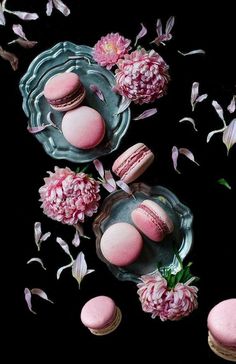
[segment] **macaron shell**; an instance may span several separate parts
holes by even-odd
[[[81,311],[81,320],[84,325],[90,329],[98,330],[102,329],[112,322],[115,317],[116,311],[116,306],[114,301],[110,297],[104,296],[97,296],[88,301],[83,307]]]
[[[174,228],[173,223],[171,219],[161,206],[154,202],[150,200],[144,200],[137,208],[132,211],[131,216],[133,222],[138,229],[145,235],[150,239],[156,242],[162,241],[167,234],[172,232]],[[154,214],[149,213],[153,211]],[[147,207],[147,210],[144,208]],[[150,208],[150,212],[149,211]]]
[[[207,324],[209,330],[214,339],[220,344],[227,347],[232,347],[236,349],[236,298],[234,299],[229,299],[221,302],[215,306],[213,308],[208,315]]]
[[[102,140],[105,134],[105,124],[103,119],[101,115],[95,110],[89,107],[85,106],[80,107],[67,112],[64,116],[62,120],[62,132],[66,140],[72,145],[78,148],[83,149],[90,149],[94,147],[99,144]]]
[[[236,362],[236,350],[232,348],[226,347],[223,346],[216,342],[216,341],[213,337],[209,331],[208,333],[208,342],[209,346],[214,353],[224,359],[227,360],[231,361]]]
[[[106,230],[101,239],[100,245],[103,256],[111,263],[118,266],[124,266],[133,263],[139,256],[143,246],[143,242],[142,238],[140,234],[135,227],[127,223],[117,223],[112,225]]]
[[[137,179],[141,175],[145,172],[146,169],[150,166],[154,159],[154,154],[142,143],[137,143],[125,151],[122,155],[117,158],[112,167],[113,172],[119,176],[124,183],[130,183]],[[143,148],[147,149],[142,153],[138,159],[134,159],[133,157],[137,152]],[[126,171],[123,173],[122,169]],[[120,170],[120,166],[123,168]]]

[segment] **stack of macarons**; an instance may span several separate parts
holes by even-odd
[[[86,95],[86,91],[82,83],[78,74],[73,72],[64,72],[55,75],[47,81],[44,87],[44,96],[51,107],[55,110],[65,113],[62,119],[62,132],[66,140],[72,145],[77,148],[84,149],[91,149],[98,145],[104,137],[105,133],[105,123],[100,113],[92,108],[87,106],[80,106]]]
[[[126,222],[117,222],[106,229],[101,238],[100,247],[102,254],[107,261],[111,264],[122,267],[134,263],[139,257],[143,247],[144,241],[143,236],[151,240],[155,243],[163,241],[167,234],[173,233],[174,227],[173,221],[166,211],[157,203],[152,200],[143,200],[131,213],[131,217],[132,221],[135,226]]]

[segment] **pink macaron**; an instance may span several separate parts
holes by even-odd
[[[93,148],[99,144],[102,140],[105,134],[105,124],[103,119],[99,112],[87,106],[81,106],[81,107],[68,111],[64,116],[62,120],[62,132],[66,140],[72,145],[78,148],[83,149],[89,149]]]
[[[85,97],[86,93],[85,89],[82,83],[81,83],[79,75],[75,73],[71,72],[63,72],[65,73],[60,73],[54,76],[48,80],[44,87],[44,95],[47,101],[54,110],[61,111],[67,111],[79,106]]]
[[[117,328],[121,321],[122,315],[120,309],[116,305],[114,301],[110,297],[104,296],[98,296],[89,300],[82,308],[80,317],[82,322],[93,334],[98,335],[105,335],[110,333]]]
[[[131,216],[133,222],[138,229],[150,239],[156,242],[159,242],[163,240],[165,236],[173,231],[174,227],[172,220],[162,207],[153,201],[151,200],[145,200],[140,204],[132,211]]]
[[[148,147],[142,143],[137,143],[128,149],[117,158],[114,163],[112,167],[113,172],[122,180],[126,183],[131,183],[141,175],[150,166],[154,159],[154,155]]]
[[[210,347],[214,353],[223,358],[227,360],[236,362],[236,298],[232,298],[223,301],[214,306],[208,315],[207,324],[209,332],[208,333],[208,342]]]
[[[112,225],[105,231],[101,239],[100,245],[102,253],[106,260],[113,264],[117,266],[125,266],[134,262],[139,256],[143,246],[143,241],[141,235],[135,227],[127,223],[121,222]]]

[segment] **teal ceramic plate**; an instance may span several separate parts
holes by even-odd
[[[59,129],[53,127],[49,127],[34,135],[43,146],[46,152],[52,157],[58,159],[65,159],[73,162],[80,163],[88,162],[94,159],[112,152],[117,149],[122,138],[128,130],[130,119],[130,110],[128,109],[117,115],[117,112],[122,100],[121,96],[112,91],[115,84],[115,79],[113,73],[95,63],[91,55],[92,47],[76,45],[70,42],[61,42],[40,54],[32,61],[26,73],[20,81],[20,90],[23,97],[23,109],[28,118],[29,127],[38,127],[48,123],[47,118],[49,111],[53,121]],[[73,72],[78,73],[86,90],[86,98],[83,104],[91,107],[100,112],[104,119],[106,124],[106,134],[102,142],[95,148],[88,150],[82,150],[74,147],[67,142],[60,131],[61,121],[64,113],[53,110],[47,102],[43,94],[44,86],[48,79],[60,72]],[[90,88],[91,84],[98,86],[101,90],[105,98],[105,102],[102,102]]]
[[[104,201],[100,209],[100,212],[93,224],[93,229],[96,236],[96,248],[98,257],[104,262],[115,276],[121,280],[128,280],[138,282],[141,275],[145,274],[152,273],[159,267],[166,267],[171,269],[172,273],[177,273],[180,268],[180,264],[174,253],[176,248],[182,260],[186,257],[191,248],[193,240],[192,224],[193,216],[189,208],[180,202],[176,195],[165,187],[159,186],[149,186],[142,183],[135,183],[130,186],[133,192],[134,198],[129,196],[123,191],[119,190],[109,195]],[[103,234],[108,227],[117,222],[127,222],[132,224],[131,213],[136,206],[140,204],[145,199],[150,199],[162,206],[172,219],[174,226],[174,231],[170,234],[160,243],[155,243],[143,235],[143,239],[144,243],[142,251],[136,262],[125,267],[118,267],[108,262],[103,255],[100,248],[100,241]]]

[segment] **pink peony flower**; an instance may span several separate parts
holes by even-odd
[[[95,45],[93,51],[93,57],[97,63],[104,67],[108,69],[110,69],[116,64],[118,60],[124,56],[130,48],[129,46],[131,42],[131,41],[125,38],[118,33],[110,33],[100,39]]]
[[[84,222],[85,216],[91,216],[97,212],[99,199],[100,201],[99,189],[100,191],[99,183],[83,172],[76,173],[67,168],[61,168],[55,167],[55,172],[49,172],[49,177],[44,178],[45,184],[39,189],[40,197],[40,201],[42,201],[42,207],[45,214],[49,217],[65,224],[73,225],[79,222]]]
[[[148,103],[152,102],[161,97],[166,93],[167,86],[169,79],[168,66],[159,54],[152,50],[148,52],[144,49],[141,49],[125,55],[123,59],[119,60],[117,64],[118,68],[116,71],[116,90],[122,95],[139,104]]]
[[[188,285],[196,278],[194,276],[185,283],[177,283],[172,289],[168,288],[167,280],[157,271],[153,274],[141,276],[141,283],[138,284],[138,293],[142,306],[143,311],[151,313],[153,319],[158,315],[162,321],[170,320],[175,321],[189,315],[198,306],[197,297],[198,287]]]

